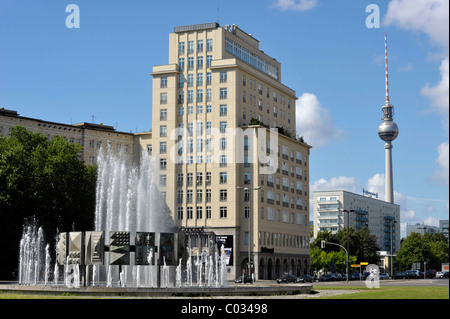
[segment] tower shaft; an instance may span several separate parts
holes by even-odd
[[[386,142],[385,145],[385,201],[390,203],[394,203],[393,177],[392,158],[392,150],[393,146],[392,146],[391,142]]]

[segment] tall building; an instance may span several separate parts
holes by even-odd
[[[215,23],[175,27],[174,32],[169,35],[169,63],[153,67],[153,133],[141,134],[141,146],[159,160],[159,190],[165,193],[167,204],[178,227],[197,228],[212,231],[223,241],[231,253],[227,270],[229,279],[233,279],[248,271],[249,255],[252,262],[252,271],[257,279],[273,279],[287,272],[302,274],[309,271],[309,227],[308,208],[309,146],[295,136],[295,91],[281,83],[281,64],[260,50],[259,41],[235,25],[222,27]],[[279,128],[280,134],[275,134],[268,128]]]
[[[385,200],[390,203],[394,203],[393,175],[392,154],[392,149],[393,147],[392,142],[398,137],[399,131],[397,124],[393,121],[394,113],[394,106],[390,102],[389,96],[388,75],[388,67],[387,44],[387,39],[385,33],[385,66],[386,100],[385,104],[382,108],[383,115],[382,122],[378,128],[378,134],[381,139],[385,142],[385,196],[386,196]]]
[[[391,252],[391,243],[393,253],[400,248],[400,206],[373,198],[341,190],[337,191],[315,191],[313,195],[314,215],[314,237],[321,231],[331,231],[333,234],[345,228],[350,227],[358,230],[364,227],[368,227],[371,234],[376,236],[378,245],[381,250]]]

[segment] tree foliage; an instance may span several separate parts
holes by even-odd
[[[28,131],[22,127],[13,127],[8,137],[0,137],[0,239],[4,248],[0,258],[1,271],[0,276],[9,279],[14,268],[17,264],[18,248],[23,226],[26,220],[36,219],[39,225],[43,227],[47,242],[53,242],[57,231],[70,231],[74,229],[92,229],[95,207],[96,168],[92,166],[86,166],[79,158],[81,146],[69,143],[59,136],[50,140],[44,135]]]
[[[337,245],[327,244],[323,250],[320,246],[322,239],[330,243],[339,244],[349,250],[349,263],[354,263],[367,262],[370,264],[378,264],[379,260],[379,256],[377,252],[380,250],[377,244],[376,236],[371,234],[367,227],[356,230],[353,228],[341,230],[334,234],[330,232],[319,232],[311,246],[310,253],[312,269],[322,269],[332,270],[334,264],[337,271],[345,272],[345,266],[346,254],[344,250]]]
[[[427,263],[427,269],[433,269],[440,270],[442,263],[449,263],[449,242],[443,234],[428,234],[422,235],[418,233],[411,233],[408,237],[403,240],[399,251],[397,251],[395,261],[396,267],[404,270],[411,269],[413,263],[419,263],[422,265],[425,260]]]

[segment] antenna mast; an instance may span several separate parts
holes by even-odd
[[[387,46],[387,36],[385,32],[385,69],[386,87],[386,106],[388,106],[390,105],[389,96],[388,77],[388,63]]]
[[[219,0],[217,0],[217,22],[219,25]]]

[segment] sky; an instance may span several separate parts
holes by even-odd
[[[15,110],[22,116],[69,124],[84,122],[104,123],[124,132],[142,132],[152,128],[152,66],[167,64],[169,36],[175,26],[179,26],[219,21],[221,26],[235,24],[260,41],[260,49],[281,62],[281,82],[296,91],[296,130],[312,148],[310,155],[310,195],[319,190],[345,190],[362,195],[363,189],[378,194],[378,199],[384,200],[384,142],[378,137],[377,130],[381,120],[385,94],[384,34],[387,34],[388,44],[390,101],[394,105],[396,122],[400,132],[393,144],[394,202],[400,206],[402,236],[406,235],[406,225],[418,223],[437,227],[440,219],[449,219],[449,0],[230,0],[164,1],[142,0],[0,0],[0,107]],[[72,3],[78,6],[79,26],[70,28],[78,20],[72,19],[74,11],[65,9]]]

